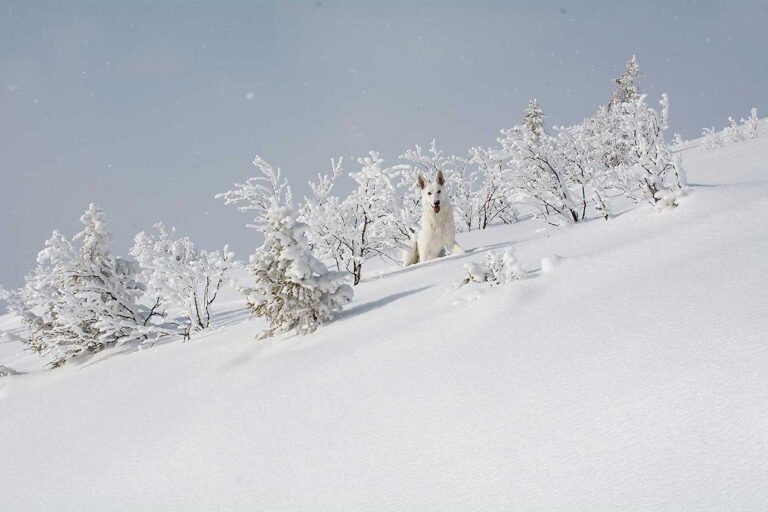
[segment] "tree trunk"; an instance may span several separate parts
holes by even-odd
[[[354,263],[353,265],[354,285],[358,285],[361,282],[362,264],[360,263]]]

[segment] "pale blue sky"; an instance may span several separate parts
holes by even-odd
[[[249,177],[253,155],[260,154],[283,169],[299,197],[304,193],[306,180],[327,169],[330,157],[346,156],[348,171],[355,168],[352,157],[376,148],[391,162],[408,146],[436,138],[447,151],[462,153],[471,145],[493,145],[499,129],[516,124],[529,98],[538,97],[552,125],[578,122],[606,100],[629,55],[636,53],[644,75],[640,84],[649,94],[670,93],[673,130],[690,139],[705,126],[722,126],[729,115],[745,116],[752,105],[767,113],[768,61],[765,54],[768,1],[738,2],[686,1],[350,2],[312,0],[285,2],[63,2],[0,2],[0,282],[17,287],[53,228],[72,236],[79,228],[78,217],[92,200],[106,209],[118,254],[125,254],[135,233],[161,220],[209,249],[229,242],[242,259],[259,243],[255,233],[244,227],[248,219],[212,196]]]

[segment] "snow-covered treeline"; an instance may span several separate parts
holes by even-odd
[[[535,99],[530,102],[519,125],[503,130],[496,146],[470,148],[464,156],[445,155],[433,140],[428,150],[416,145],[400,155],[398,162],[387,164],[378,152],[372,151],[358,162],[358,170],[347,175],[353,180],[353,191],[345,197],[335,194],[336,184],[345,175],[341,159],[331,161],[330,173],[319,175],[317,181],[310,183],[311,193],[299,207],[300,219],[307,224],[310,244],[316,255],[352,275],[355,285],[361,281],[364,261],[373,257],[393,259],[394,250],[410,244],[417,228],[421,205],[416,183],[419,174],[435,175],[440,170],[445,175],[459,231],[484,229],[493,224],[515,222],[523,215],[531,215],[552,225],[565,225],[579,222],[591,215],[610,218],[612,197],[623,196],[637,202],[646,202],[660,209],[676,206],[686,187],[685,173],[680,163],[671,153],[665,138],[669,116],[669,98],[663,94],[656,109],[637,86],[638,66],[633,56],[621,77],[615,80],[617,87],[609,102],[582,123],[573,126],[545,129],[543,110]]]
[[[759,128],[759,120],[757,116],[757,108],[752,108],[748,118],[741,118],[738,124],[732,116],[728,118],[729,125],[719,132],[716,131],[714,127],[703,129],[702,134],[703,139],[698,151],[704,151],[724,146],[725,145],[757,137]]]
[[[191,332],[210,326],[210,308],[233,263],[232,254],[226,247],[221,251],[210,252],[196,249],[188,238],[173,239],[173,234],[159,224],[155,234],[139,233],[130,252],[136,259],[132,261],[112,255],[109,246],[112,235],[107,231],[104,212],[92,203],[82,217],[83,230],[70,240],[55,230],[37,257],[37,267],[25,278],[26,284],[17,290],[0,290],[0,298],[7,301],[9,311],[21,317],[24,330],[23,334],[1,333],[4,337],[13,337],[50,360],[50,365],[55,367],[80,354],[97,352],[107,347],[129,342],[150,343],[160,337],[179,334],[188,337]]]
[[[216,197],[254,215],[252,226],[263,235],[264,243],[251,257],[249,267],[257,285],[245,290],[247,307],[270,324],[265,336],[290,331],[307,334],[331,319],[353,296],[347,281],[360,284],[365,262],[375,257],[398,262],[397,251],[412,244],[421,214],[418,176],[443,174],[452,204],[458,231],[476,230],[530,216],[554,226],[572,225],[590,217],[611,218],[612,202],[620,196],[661,209],[675,207],[687,187],[684,170],[665,139],[669,117],[669,99],[663,94],[657,108],[642,94],[637,84],[638,64],[632,56],[607,103],[578,125],[546,128],[544,111],[535,99],[530,101],[519,125],[502,130],[495,145],[469,148],[464,155],[445,155],[433,140],[428,148],[416,145],[404,151],[396,162],[388,162],[375,150],[358,159],[354,171],[346,174],[341,159],[332,160],[330,170],[309,184],[312,192],[295,206],[289,187],[278,170],[258,156],[254,161],[258,175]],[[170,334],[188,336],[211,325],[211,307],[235,260],[226,246],[220,251],[197,250],[191,241],[160,225],[136,236],[130,261],[111,255],[102,211],[92,205],[83,217],[84,230],[71,240],[55,231],[38,257],[38,264],[21,289],[1,292],[11,311],[24,319],[23,341],[58,365],[77,354],[131,341],[145,343]],[[470,271],[471,280],[506,281],[519,274],[509,253]],[[755,110],[739,127],[732,122],[731,139],[751,137],[758,133]],[[338,181],[349,178],[352,183],[338,187]],[[337,193],[340,187],[352,191],[344,195]]]

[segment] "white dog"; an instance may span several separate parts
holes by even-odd
[[[418,178],[418,185],[421,190],[421,201],[422,207],[421,228],[411,249],[404,254],[404,265],[408,265],[431,260],[444,255],[446,247],[453,253],[463,254],[464,250],[455,242],[455,232],[453,212],[448,195],[444,189],[445,180],[442,171],[438,171],[435,181],[428,183],[420,174]]]

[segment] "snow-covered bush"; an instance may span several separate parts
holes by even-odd
[[[702,144],[699,149],[700,152],[703,151],[717,148],[723,146],[723,139],[719,133],[712,127],[710,128],[704,128],[702,132],[703,139]]]
[[[338,271],[344,269],[353,276],[355,286],[361,281],[364,262],[375,256],[391,259],[388,250],[400,246],[408,241],[417,224],[412,220],[407,203],[411,198],[399,196],[392,179],[403,169],[399,167],[385,167],[379,153],[371,151],[367,157],[357,159],[362,168],[358,172],[349,174],[356,186],[344,200],[330,194],[335,182],[342,173],[340,162],[332,162],[331,175],[319,176],[318,182],[310,184],[314,195],[306,198],[299,211],[301,221],[309,225],[308,236],[311,246],[320,258],[334,261]]]
[[[678,158],[673,156],[664,138],[664,133],[668,126],[669,101],[666,94],[662,94],[660,102],[661,110],[657,111],[646,104],[644,94],[634,101],[625,103],[611,112],[617,117],[618,136],[626,141],[628,151],[623,154],[619,164],[608,171],[608,186],[621,191],[628,197],[636,201],[646,200],[654,205],[664,197],[671,197],[666,193],[685,189],[687,185],[685,172]]]
[[[745,138],[739,126],[733,117],[729,116],[728,120],[729,124],[724,129],[722,133],[722,138],[725,143],[733,143],[743,141]]]
[[[463,280],[463,284],[475,283],[506,284],[525,277],[526,272],[521,264],[517,260],[511,247],[502,251],[495,251],[487,253],[484,259],[483,263],[472,262],[464,265],[466,274]]]
[[[597,213],[607,220],[611,212],[608,196],[605,190],[608,185],[605,165],[603,159],[603,153],[599,147],[599,139],[595,137],[588,120],[581,124],[563,128],[558,133],[559,155],[566,182],[574,192],[572,199],[577,208],[580,219],[585,219],[587,215],[587,207],[591,200]]]
[[[714,127],[710,128],[704,128],[702,132],[703,139],[698,151],[700,152],[721,147],[724,145],[758,137],[759,121],[756,108],[750,109],[750,115],[747,119],[741,118],[738,124],[732,116],[728,118],[728,125],[721,132],[717,132]]]
[[[274,204],[267,210],[266,242],[251,257],[251,269],[256,283],[255,287],[246,289],[248,306],[256,316],[265,318],[271,324],[264,337],[293,330],[301,334],[311,333],[321,324],[331,320],[353,296],[352,288],[348,285],[345,273],[328,271],[327,266],[311,255],[305,236],[307,226],[297,221],[291,207]]]
[[[475,166],[476,170],[472,174],[474,183],[478,185],[469,189],[474,220],[469,227],[474,226],[478,229],[485,229],[491,225],[500,222],[506,224],[517,222],[519,214],[514,201],[515,191],[503,158],[486,148],[476,147],[470,149],[468,162]],[[543,129],[539,126],[536,133],[543,134]]]
[[[247,295],[247,304],[254,314],[267,320],[270,326],[261,337],[292,331],[302,334],[314,331],[319,325],[332,319],[342,306],[351,300],[353,292],[344,273],[329,271],[324,263],[312,255],[306,236],[308,225],[299,222],[293,210],[290,190],[280,176],[280,171],[273,168],[258,156],[254,162],[260,174],[248,180],[245,185],[237,185],[237,189],[219,195],[229,204],[238,204],[241,210],[254,212],[255,217],[253,226],[264,235],[264,243],[250,258],[250,270],[254,276],[255,286],[241,290]]]
[[[757,116],[757,108],[751,108],[750,115],[747,119],[741,118],[741,128],[743,137],[747,139],[756,138],[758,135],[759,124],[759,120]]]
[[[580,218],[576,204],[573,199],[566,175],[567,169],[561,153],[562,148],[558,139],[545,133],[535,137],[525,126],[516,126],[501,132],[503,136],[499,141],[502,147],[494,152],[495,157],[505,160],[504,164],[510,180],[510,188],[513,192],[513,201],[522,203],[532,208],[537,217],[553,225],[559,225],[578,222]]]
[[[59,232],[54,232],[39,255],[37,268],[26,277],[26,285],[20,289],[3,293],[10,311],[21,317],[26,332],[20,339],[34,351],[53,360],[49,363],[55,367],[84,352],[97,352],[108,346],[133,341],[141,341],[167,334],[168,331],[150,322],[152,314],[138,302],[144,288],[136,279],[136,264],[111,255],[108,246],[111,237],[106,228],[103,212],[92,203],[81,219],[85,227],[71,242]]]
[[[145,283],[147,295],[153,299],[152,314],[160,316],[169,323],[177,326],[180,333],[187,337],[193,332],[208,328],[211,322],[211,307],[227,277],[228,272],[233,266],[233,254],[226,245],[221,251],[207,251],[195,248],[191,240],[187,237],[176,238],[174,229],[168,231],[162,223],[157,223],[154,232],[141,232],[137,234],[130,252],[141,267],[141,280]]]

